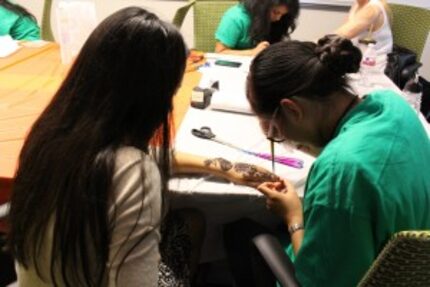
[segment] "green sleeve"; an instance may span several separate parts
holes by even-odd
[[[40,29],[37,24],[37,23],[32,20],[29,18],[24,16],[20,16],[15,23],[11,29],[10,32],[12,38],[18,40],[28,40],[30,41],[35,40],[39,40],[40,38]]]
[[[372,238],[371,223],[369,219],[360,217],[343,210],[338,210],[319,205],[311,207],[305,215],[306,220],[305,225],[305,236],[301,247],[295,259],[296,276],[303,286],[356,286],[359,281],[373,262],[376,253],[373,246]]]
[[[230,48],[234,49],[238,47],[238,44],[244,32],[238,20],[229,13],[227,12],[222,18],[215,34],[216,40],[220,42],[224,45]]]

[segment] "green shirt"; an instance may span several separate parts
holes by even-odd
[[[303,286],[356,286],[390,237],[396,232],[406,230],[421,230],[430,229],[430,145],[429,138],[417,116],[410,106],[399,96],[392,91],[382,90],[371,93],[344,117],[339,124],[334,137],[316,160],[310,172],[304,198],[304,217],[305,233],[301,248],[295,259],[290,245],[287,251],[294,261],[297,277]]]
[[[9,35],[16,40],[40,40],[40,29],[36,23],[31,18],[17,14],[7,9],[0,5],[0,36]]]
[[[243,4],[237,4],[226,11],[222,18],[215,34],[216,40],[220,42],[226,46],[232,49],[248,49],[254,46],[250,37],[249,32],[251,25],[251,19],[249,14]]]

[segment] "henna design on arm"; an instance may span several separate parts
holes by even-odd
[[[212,159],[207,159],[203,162],[206,167],[210,167],[219,168],[223,171],[225,172],[228,171],[233,168],[233,164],[229,161],[222,158],[216,158]]]
[[[277,180],[277,176],[267,171],[259,171],[254,165],[246,163],[235,163],[234,166],[234,170],[238,173],[242,175],[245,180],[264,182]]]

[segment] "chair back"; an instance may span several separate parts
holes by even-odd
[[[237,0],[197,0],[194,9],[194,29],[195,49],[207,52],[213,52],[216,43],[215,36],[215,32],[223,15],[227,9],[236,4],[237,4]]]
[[[48,41],[54,41],[54,39],[51,26],[51,16],[52,4],[52,0],[45,0],[44,3],[42,19],[42,24],[41,29],[42,35],[42,39]]]
[[[194,48],[206,52],[213,52],[216,42],[215,37],[215,33],[221,18],[227,9],[239,2],[236,0],[193,0],[186,5],[178,9],[174,17],[173,22],[176,26],[180,28],[189,9],[193,6],[194,24]]]
[[[407,48],[413,51],[417,54],[418,59],[420,59],[425,45],[426,40],[430,30],[430,10],[423,8],[397,4],[388,4],[392,12],[393,18],[392,28],[394,44]]]
[[[358,285],[359,287],[384,286],[396,287],[405,286],[411,287],[418,286],[430,286],[430,230],[428,231],[404,231],[395,234],[379,255]]]

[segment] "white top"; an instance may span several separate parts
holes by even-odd
[[[380,70],[384,72],[387,62],[387,55],[392,52],[393,46],[393,38],[389,19],[387,13],[383,4],[378,0],[370,0],[367,5],[372,5],[378,8],[381,12],[383,16],[383,23],[381,27],[376,30],[372,30],[372,38],[376,41],[375,48],[377,55],[377,65]],[[366,46],[358,43],[359,39],[365,38],[370,32],[366,30],[359,34],[359,35],[352,39],[353,43],[360,48],[363,53],[364,53]],[[354,5],[351,10],[349,14],[349,18],[350,20],[354,18],[357,12],[358,5]]]
[[[110,269],[107,286],[158,286],[158,266],[160,258],[159,249],[159,243],[161,239],[159,228],[161,217],[161,178],[158,168],[153,160],[141,151],[132,147],[122,147],[117,151],[113,183],[113,189],[115,201],[110,207],[108,212],[113,228],[111,241],[109,247],[109,260],[105,265]],[[17,264],[18,283],[22,287],[38,287],[53,286],[49,282],[45,282],[40,279],[32,266],[27,270]],[[49,271],[52,240],[52,224],[46,236],[41,256],[38,260],[45,279],[50,280]],[[119,266],[124,256],[141,238],[144,238],[133,250],[128,256],[121,267],[117,284],[115,284],[115,277]],[[143,208],[141,205],[143,199]]]

